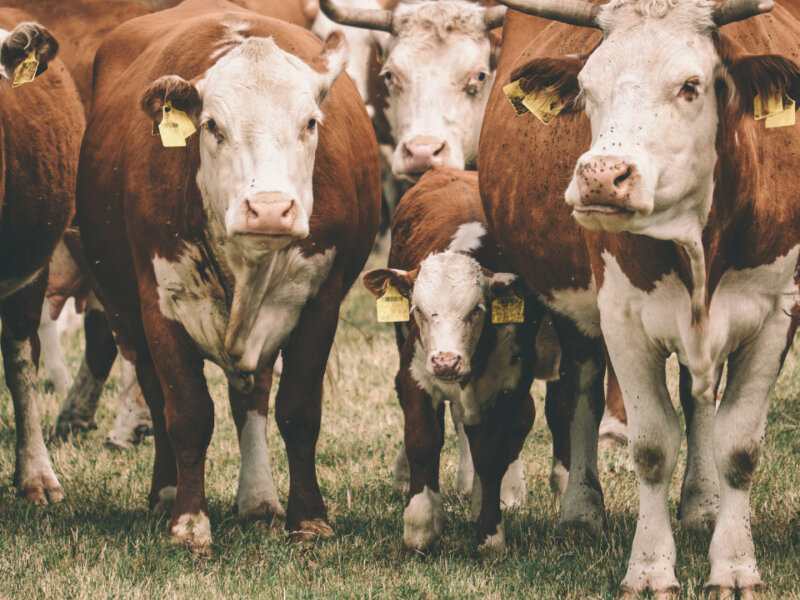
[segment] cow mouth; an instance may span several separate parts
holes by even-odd
[[[600,204],[585,204],[587,205],[574,206],[573,211],[578,216],[633,216],[635,212],[618,205]]]
[[[447,372],[433,373],[434,377],[438,380],[448,383],[456,383],[462,380],[466,375],[463,371],[456,372]]]

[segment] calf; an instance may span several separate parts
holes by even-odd
[[[75,87],[63,65],[54,59],[59,45],[48,30],[36,23],[26,22],[24,13],[5,8],[0,13],[0,58],[4,82],[0,91],[0,127],[2,131],[3,173],[0,190],[0,316],[2,331],[0,338],[6,381],[14,404],[17,438],[14,483],[22,494],[32,501],[63,500],[63,491],[53,470],[45,447],[38,415],[36,382],[39,353],[38,329],[47,280],[48,262],[74,211],[74,195],[80,139],[84,124],[82,111]],[[18,87],[10,86],[9,79],[20,85],[31,76],[37,78]],[[23,61],[31,66],[26,79],[21,76],[24,71]]]
[[[213,360],[225,371],[243,459],[236,504],[241,518],[283,513],[271,475],[265,432],[273,361],[282,349],[283,370],[275,414],[288,453],[290,478],[286,528],[300,539],[332,535],[315,473],[315,446],[320,427],[322,382],[338,319],[339,304],[366,260],[377,229],[380,179],[376,142],[358,92],[347,77],[333,84],[347,63],[347,47],[339,33],[331,36],[323,47],[313,35],[297,27],[214,0],[188,0],[175,8],[136,19],[117,28],[103,43],[95,60],[94,101],[81,153],[77,218],[86,254],[117,337],[135,351],[137,377],[153,417],[156,452],[149,502],[154,511],[172,507],[171,538],[202,550],[212,543],[204,489],[205,454],[213,429],[213,405],[203,375],[203,360]],[[176,109],[200,131],[188,137],[186,148],[165,148],[150,132]],[[119,114],[130,118],[120,130]]]
[[[504,531],[501,510],[501,481],[508,503],[519,503],[524,495],[521,460],[517,459],[535,416],[530,390],[536,357],[534,340],[541,316],[537,303],[527,303],[524,323],[494,324],[492,320],[493,299],[527,294],[518,276],[494,270],[507,268],[492,238],[487,235],[477,188],[477,174],[434,167],[402,198],[393,222],[389,268],[367,271],[362,280],[366,288],[379,299],[390,285],[411,302],[411,323],[396,325],[400,364],[396,379],[397,392],[405,417],[405,446],[410,468],[410,486],[404,517],[404,543],[411,549],[428,550],[442,533],[443,511],[439,483],[439,456],[443,442],[443,401],[449,400],[455,421],[462,424],[468,437],[477,476],[473,486],[473,512],[479,544],[482,548],[504,546]],[[502,479],[511,464],[510,478]]]

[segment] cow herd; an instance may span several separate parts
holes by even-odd
[[[117,352],[122,353],[124,388],[110,446],[131,446],[150,430],[156,446],[148,506],[171,515],[170,538],[203,553],[212,541],[203,477],[215,417],[202,366],[209,359],[224,370],[242,457],[236,504],[239,519],[280,515],[291,538],[305,540],[334,536],[316,477],[315,448],[320,432],[323,380],[343,298],[358,278],[375,297],[381,319],[395,323],[399,362],[395,383],[406,427],[394,470],[395,485],[407,492],[402,539],[411,550],[430,551],[443,532],[444,513],[438,478],[447,404],[460,439],[459,489],[470,494],[479,549],[505,545],[502,509],[525,502],[520,454],[534,420],[532,379],[548,379],[544,411],[553,437],[552,489],[561,500],[560,527],[601,533],[607,520],[597,467],[598,431],[626,438],[639,486],[639,515],[621,595],[671,594],[680,588],[667,499],[682,434],[665,382],[665,360],[676,353],[689,448],[678,513],[682,528],[711,531],[709,594],[726,598],[755,596],[762,587],[750,527],[750,486],[763,441],[769,399],[800,316],[800,139],[793,121],[800,96],[800,9],[764,0],[612,0],[606,4],[574,0],[404,0],[201,0],[138,2],[123,0],[10,0],[0,10],[0,114],[3,191],[0,216],[0,344],[15,411],[17,443],[15,485],[31,502],[58,501],[65,497],[49,459],[36,408],[40,317],[55,317],[68,296],[85,308],[86,355],[52,434],[60,437],[89,426]],[[274,415],[287,450],[290,484],[285,510],[273,481],[265,435],[270,391],[278,363],[282,371]],[[392,214],[388,266],[362,273],[384,215]]]

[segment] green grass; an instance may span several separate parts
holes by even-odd
[[[239,465],[236,438],[220,370],[210,365],[208,372],[216,407],[216,429],[208,455],[207,490],[214,542],[211,558],[198,559],[168,542],[165,517],[152,517],[145,507],[153,453],[152,437],[136,450],[111,453],[101,443],[112,422],[118,379],[116,369],[108,385],[98,415],[99,429],[50,447],[52,461],[68,497],[62,505],[32,506],[16,496],[12,485],[15,434],[12,406],[3,381],[0,389],[0,599],[51,598],[455,598],[612,598],[623,576],[635,526],[638,494],[625,451],[601,450],[600,475],[605,494],[609,529],[600,539],[556,535],[558,509],[549,492],[550,436],[544,420],[543,385],[535,385],[537,419],[524,451],[528,489],[526,506],[506,515],[507,550],[487,557],[477,554],[467,500],[455,494],[456,438],[449,430],[443,458],[442,488],[446,514],[445,532],[439,550],[428,557],[407,551],[402,544],[403,498],[391,488],[391,467],[402,437],[402,416],[392,384],[397,361],[391,326],[374,323],[374,304],[358,284],[345,302],[329,370],[317,462],[320,484],[337,537],[309,548],[285,542],[282,521],[239,524],[233,510]],[[773,398],[763,458],[753,482],[752,513],[757,555],[769,598],[800,598],[800,536],[796,520],[800,504],[800,416],[798,352],[791,352]],[[674,519],[682,470],[682,459],[671,488],[671,507],[678,551],[677,573],[684,597],[699,597],[709,568],[707,550],[710,536],[682,533]],[[273,419],[267,431],[277,486],[284,502],[288,486],[287,458]],[[55,419],[60,399],[42,384],[43,427],[49,428]],[[76,372],[83,343],[78,335],[67,342],[70,365]],[[674,393],[677,377],[673,363],[669,375]]]

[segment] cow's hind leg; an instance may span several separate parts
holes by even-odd
[[[153,433],[153,427],[151,415],[136,379],[135,364],[122,355],[120,362],[120,387],[116,418],[114,424],[106,437],[105,446],[110,449],[128,449],[137,446],[145,436]]]
[[[38,334],[40,340],[42,359],[46,377],[53,385],[58,395],[63,397],[67,395],[72,384],[72,376],[66,361],[61,343],[57,322],[50,318],[50,303],[46,298],[42,306],[41,319]]]
[[[37,369],[39,357],[39,341],[37,333],[46,284],[46,275],[27,287],[22,289],[0,303],[0,317],[2,321],[2,333],[0,337],[0,347],[2,351],[6,382],[12,397],[15,412],[16,434],[16,464],[14,482],[21,494],[33,502],[61,501],[64,497],[62,488],[52,468],[43,437],[37,404],[39,397],[37,389]]]
[[[232,412],[237,429],[241,458],[241,467],[236,501],[239,519],[250,519],[263,517],[270,514],[282,517],[286,515],[279,501],[272,473],[266,435],[270,388],[272,381],[272,369],[268,368],[256,373],[254,389],[249,393],[238,392],[229,382],[229,398]]]

